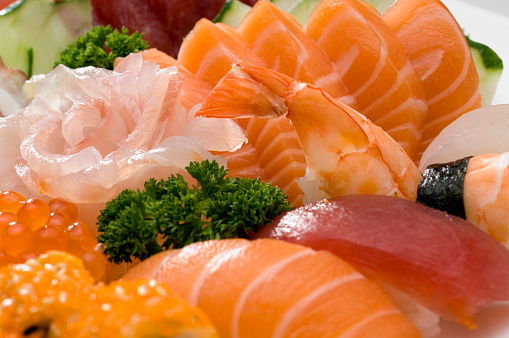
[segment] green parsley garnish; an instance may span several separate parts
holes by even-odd
[[[147,42],[143,38],[143,34],[136,32],[129,34],[128,28],[122,28],[121,32],[112,29],[111,26],[95,26],[83,36],[78,37],[75,42],[67,46],[65,50],[60,54],[59,58],[55,63],[54,67],[60,64],[63,64],[70,68],[76,68],[89,66],[93,66],[112,70],[115,58],[120,57],[124,57],[130,54],[144,50],[149,47]]]
[[[173,175],[168,179],[157,182],[154,178],[146,182],[143,191],[125,190],[105,206],[98,218],[98,241],[103,244],[109,260],[116,263],[131,262],[132,257],[143,260],[163,250],[183,247],[191,243],[213,239],[248,238],[249,234],[256,231],[281,213],[292,209],[283,190],[262,182],[258,179],[234,178],[226,177],[227,169],[221,167],[214,161],[205,160],[201,162],[193,162],[185,169],[198,183],[190,187],[181,175]]]

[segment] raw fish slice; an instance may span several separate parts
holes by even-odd
[[[272,238],[305,245],[317,250],[329,250],[370,275],[403,291],[434,311],[446,318],[454,320],[475,329],[475,316],[478,311],[495,301],[509,300],[509,251],[494,239],[465,220],[411,201],[386,196],[364,195],[351,195],[307,205],[284,214],[256,234],[253,238]]]
[[[238,65],[223,78],[213,90],[198,112],[196,116],[246,118],[256,117],[270,119],[286,114],[297,132],[299,142],[304,152],[309,169],[317,179],[318,188],[330,197],[359,193],[391,195],[416,200],[417,186],[422,177],[416,166],[400,146],[390,136],[359,113],[348,106],[333,98],[325,91],[310,84],[298,81],[275,71],[259,67]]]
[[[227,25],[220,23],[215,24],[206,19],[202,19],[196,23],[193,29],[186,37],[179,52],[178,59],[181,64],[198,77],[213,86],[230,70],[232,65],[240,60],[253,65],[264,66],[266,65],[265,61],[252,52],[249,45],[242,35],[235,29]]]
[[[266,181],[284,190],[293,206],[301,206],[304,193],[299,187],[298,180],[305,175],[306,167],[306,161],[305,156],[298,141],[298,137],[294,127],[289,119],[285,117],[281,117],[272,120],[252,119],[238,119],[237,122],[246,131],[249,142],[245,147],[250,144],[256,154],[257,165],[263,170],[263,176]],[[227,159],[228,165],[235,170],[231,173],[238,176],[249,174],[248,168],[240,168],[241,163],[237,164],[231,161],[234,154],[230,154],[222,155]],[[248,176],[255,178],[257,176]]]
[[[17,182],[22,181],[33,194],[43,194],[47,197],[60,198],[76,203],[79,207],[93,212],[82,216],[94,218],[99,206],[126,188],[137,189],[150,177],[167,178],[170,174],[182,171],[192,161],[210,160],[215,159],[225,166],[224,158],[212,155],[210,151],[225,151],[238,149],[246,140],[240,127],[229,119],[194,118],[188,122],[186,111],[180,106],[179,98],[183,77],[173,66],[161,70],[154,62],[143,62],[141,54],[131,54],[113,71],[91,67],[74,70],[59,66],[42,80],[35,92],[35,99],[24,109],[20,110],[0,127],[0,144],[5,146],[4,153],[8,154],[8,163],[0,168],[3,174],[11,175],[14,169],[18,175]],[[13,182],[4,182],[0,187],[4,191],[6,185],[12,187]],[[95,220],[88,218],[87,222],[94,224]]]
[[[419,167],[422,173],[429,165],[452,162],[470,156],[486,154],[497,154],[509,152],[509,118],[509,104],[483,107],[466,113],[444,128],[428,147],[423,154]]]
[[[172,66],[176,66],[178,70],[185,77],[181,90],[181,102],[184,108],[188,111],[196,105],[203,102],[212,88],[209,84],[197,77],[175,59],[167,54],[155,48],[153,48],[140,52],[144,61],[156,62],[162,70],[163,69]]]
[[[235,120],[243,128],[249,141],[240,149],[232,153],[220,153],[227,161],[230,176],[243,176],[251,178],[259,177],[263,180],[284,189],[293,205],[301,205],[303,193],[298,186],[298,179],[305,175],[306,164],[304,155],[297,141],[297,135],[289,120],[284,117],[270,121],[252,120]],[[203,18],[196,25],[192,32],[186,37],[179,54],[179,61],[199,77],[214,85],[230,70],[232,65],[239,61],[260,66],[266,66],[265,61],[252,52],[249,45],[238,31],[229,26],[221,24],[214,24]]]
[[[423,86],[400,43],[393,32],[383,21],[379,13],[363,1],[355,0],[324,0],[317,4],[305,26],[305,31],[327,54],[334,63],[345,85],[356,100],[358,106],[357,110],[383,129],[397,141],[408,154],[410,158],[414,159],[418,148],[427,112],[427,106]]]
[[[22,89],[24,84],[27,79],[27,75],[20,70],[11,68],[5,66],[1,57],[0,58],[0,117],[4,117],[15,113],[17,110],[26,107],[27,101],[23,94]],[[0,9],[2,8],[0,4]]]
[[[269,68],[301,81],[313,84],[323,89],[334,97],[355,108],[356,102],[342,81],[334,65],[319,45],[305,33],[303,27],[289,14],[279,9],[267,0],[259,0],[245,16],[238,29],[251,46],[253,52],[265,60]]]
[[[481,106],[481,97],[479,87],[479,79],[468,44],[460,27],[446,7],[439,0],[398,0],[383,14],[383,19],[395,33],[409,57],[411,62],[424,85],[428,106],[428,116],[425,125],[417,159],[442,129],[463,114]]]
[[[180,250],[168,251],[153,256],[129,271],[124,279],[153,278],[165,284],[191,304],[196,305],[208,315],[222,337],[287,337],[296,336],[371,337],[418,337],[418,331],[398,310],[377,284],[367,279],[342,260],[326,252],[318,252],[301,246],[273,240],[251,241],[237,239],[194,243]]]

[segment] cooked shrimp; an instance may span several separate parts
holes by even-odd
[[[424,171],[424,177],[418,188],[418,196],[417,201],[424,204],[447,212],[453,215],[465,218],[509,248],[509,189],[509,151],[501,154],[486,154],[469,157],[449,163],[432,165]]]
[[[486,231],[493,237],[508,247],[509,243],[509,152],[501,154],[490,154],[474,156],[468,162],[463,185],[464,190],[463,195],[466,219]]]
[[[239,118],[244,117],[274,118],[286,114],[295,128],[310,171],[318,179],[319,189],[331,197],[352,194],[371,194],[392,195],[415,200],[421,175],[418,169],[400,146],[385,132],[355,110],[331,97],[328,93],[313,85],[296,80],[277,72],[263,68],[238,64],[218,83],[204,103],[198,114],[202,116]]]

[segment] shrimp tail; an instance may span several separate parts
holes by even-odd
[[[287,114],[287,107],[284,102],[285,91],[288,84],[287,82],[292,79],[280,73],[273,72],[274,78],[270,77],[262,82],[255,78],[250,77],[246,72],[240,71],[246,69],[249,71],[252,68],[255,74],[260,73],[263,68],[252,66],[242,66],[240,62],[233,66],[231,71],[227,73],[215,87],[199,111],[199,116],[204,116],[220,118],[246,118],[250,117],[269,118],[274,118]]]
[[[330,198],[351,194],[376,194],[391,195],[416,200],[417,186],[421,179],[421,173],[398,143],[380,128],[352,108],[334,98],[325,91],[311,84],[296,80],[272,70],[238,63],[232,69],[216,86],[198,112],[198,116],[239,118],[243,117],[274,118],[285,114],[291,121],[297,133],[300,144],[305,154],[307,164],[313,175],[321,181],[320,187]]]

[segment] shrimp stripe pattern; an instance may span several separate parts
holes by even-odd
[[[412,200],[416,200],[417,186],[422,177],[418,169],[399,144],[380,128],[376,126],[361,114],[332,97],[322,89],[307,83],[295,80],[283,74],[264,68],[237,64],[215,87],[198,112],[197,116],[247,118],[245,117],[274,118],[287,114],[296,130],[299,142],[305,154],[307,166],[319,181],[319,189],[327,194],[330,198],[351,194],[373,194],[392,195]]]

